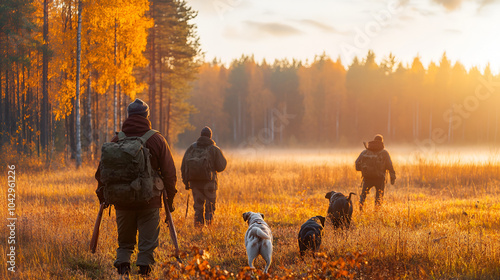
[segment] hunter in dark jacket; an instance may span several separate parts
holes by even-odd
[[[153,253],[158,244],[159,228],[159,223],[160,219],[159,214],[162,204],[160,195],[152,198],[148,203],[142,204],[115,205],[118,234],[118,240],[119,246],[117,250],[117,257],[114,264],[121,276],[129,274],[130,268],[130,258],[136,244],[137,230],[139,235],[137,262],[141,275],[147,275],[151,272],[151,267],[155,262]],[[146,145],[150,152],[150,160],[152,169],[160,176],[167,194],[170,210],[174,211],[173,200],[176,193],[176,183],[177,179],[175,166],[169,146],[162,134],[156,133],[147,140]],[[127,137],[136,136],[142,136],[151,129],[151,124],[149,118],[149,107],[143,100],[137,99],[128,106],[128,117],[124,122],[122,126],[122,130]],[[98,182],[98,188],[96,192],[101,203],[104,203],[103,184],[101,181],[100,165],[95,175]],[[116,143],[119,139],[116,135],[111,141]]]
[[[386,171],[389,171],[391,184],[394,185],[396,177],[391,158],[388,152],[384,149],[383,136],[378,133],[373,140],[369,142],[365,150],[360,154],[355,163],[356,170],[362,172],[363,182],[362,192],[360,196],[360,210],[362,211],[366,197],[372,187],[376,187],[376,192],[375,205],[379,207],[382,203],[385,187]]]
[[[218,188],[218,184],[217,173],[225,170],[227,163],[226,159],[220,149],[212,139],[212,130],[208,127],[204,127],[201,132],[201,135],[196,142],[191,145],[186,151],[183,158],[181,168],[182,180],[187,190],[192,189],[194,203],[193,207],[195,212],[194,222],[196,226],[210,225],[213,219],[215,209],[216,197],[216,192]],[[201,150],[206,150],[209,159],[206,167],[209,169],[211,179],[193,179],[190,173],[188,161],[193,158],[194,154]]]

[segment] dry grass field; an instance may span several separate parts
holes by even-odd
[[[334,230],[331,225],[326,225],[321,251],[325,253],[314,261],[311,255],[302,260],[298,257],[297,234],[303,222],[314,215],[326,215],[328,204],[324,194],[330,190],[360,193],[360,174],[354,171],[354,162],[359,152],[320,151],[296,152],[284,151],[260,152],[256,156],[227,151],[228,169],[221,174],[215,223],[210,227],[200,231],[193,228],[193,209],[190,205],[188,216],[184,218],[188,193],[179,181],[173,216],[182,250],[190,253],[192,247],[202,248],[209,254],[208,264],[236,274],[248,264],[243,239],[247,226],[241,217],[244,211],[262,212],[273,233],[274,252],[270,275],[290,279],[304,277],[323,261],[325,265],[349,254],[365,253],[360,268],[350,270],[355,279],[500,279],[500,155],[497,149],[457,154],[445,152],[417,157],[404,151],[392,153],[398,178],[394,186],[387,185],[384,207],[374,212],[374,190],[369,194],[364,212],[360,214],[356,195],[352,227],[348,230]],[[99,204],[94,193],[96,183],[93,176],[97,164],[90,164],[78,170],[68,167],[42,171],[25,164],[16,166],[16,213],[18,217],[16,231],[16,273],[7,271],[7,220],[1,228],[0,259],[3,264],[0,269],[0,279],[116,279],[117,275],[112,265],[117,245],[114,212],[104,214],[97,253],[90,254],[88,247]],[[165,279],[165,271],[171,267],[173,247],[164,223],[162,223],[160,246],[157,250],[157,264],[152,278]],[[0,193],[0,217],[7,217],[7,191],[5,186]],[[264,266],[264,261],[259,257],[254,265],[261,270]],[[7,178],[7,169],[2,165],[2,175]],[[180,165],[180,156],[176,156],[177,169]],[[187,257],[183,262],[188,263],[191,257]]]

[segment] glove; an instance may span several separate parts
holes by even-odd
[[[391,185],[394,185],[395,183],[396,178],[391,178]]]
[[[171,199],[167,200],[167,202],[169,209],[171,213],[174,212],[175,208],[173,205],[173,200],[169,200]]]
[[[96,191],[95,191],[99,200],[99,204],[101,204],[105,203],[104,192],[104,185],[103,187],[102,185],[98,187]]]

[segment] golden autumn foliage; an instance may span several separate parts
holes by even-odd
[[[126,117],[126,107],[136,96],[145,99],[155,111],[154,127],[175,141],[178,134],[191,127],[187,119],[194,106],[186,102],[189,83],[196,74],[200,52],[195,30],[196,26],[191,21],[198,15],[183,1],[172,0],[162,1],[134,0],[129,1],[119,0],[108,1],[100,0],[6,0],[0,11],[2,25],[0,32],[0,145],[11,145],[21,154],[44,156],[47,162],[62,151],[69,158],[75,158],[77,139],[82,138],[84,156],[91,159],[97,157],[98,147],[119,128]],[[161,69],[154,74],[159,75],[165,86],[158,96],[162,102],[156,103],[156,99],[148,99],[146,93],[153,83],[148,76],[152,62],[146,54],[151,42],[148,37],[158,25],[162,36],[156,43],[164,49],[156,57]],[[81,2],[81,57],[78,95],[77,99],[77,56],[78,10]],[[162,9],[154,18],[150,8],[156,1],[168,10]],[[159,115],[155,115],[159,111],[163,112]]]
[[[98,94],[105,95],[115,79],[124,92],[132,98],[146,86],[141,83],[137,83],[134,71],[135,67],[142,67],[146,65],[147,61],[143,54],[146,48],[148,30],[154,23],[144,15],[150,9],[148,0],[126,1],[112,1],[90,0],[83,2],[82,57],[82,76],[84,81],[93,72],[97,79],[90,85]],[[64,118],[72,111],[75,94],[75,84],[76,20],[76,1],[61,0],[53,2],[49,22],[51,22],[52,39],[50,43],[54,53],[50,64],[51,72],[50,76],[55,86],[51,100],[55,103],[54,112],[57,120]],[[115,34],[117,47],[116,59],[114,54]],[[89,85],[82,85],[82,91],[85,87]]]

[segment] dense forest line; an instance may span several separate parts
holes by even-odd
[[[258,64],[250,55],[233,61],[227,68],[216,61],[202,65],[191,94],[191,102],[200,112],[191,116],[191,122],[196,128],[208,124],[215,128],[216,137],[219,142],[243,147],[258,148],[269,145],[334,147],[359,144],[361,140],[369,140],[375,133],[382,133],[388,141],[401,144],[460,144],[487,144],[500,142],[500,115],[498,108],[500,101],[500,75],[494,76],[488,65],[482,72],[476,67],[468,69],[459,62],[451,62],[444,53],[440,61],[424,66],[418,56],[410,63],[405,64],[392,55],[384,58],[378,63],[374,53],[369,51],[365,58],[355,58],[347,67],[339,60],[333,60],[324,54],[318,56],[310,63],[282,60],[269,64],[264,61]],[[188,132],[186,139],[194,137],[194,133]]]
[[[233,147],[330,147],[345,146],[369,139],[376,133],[381,133],[392,143],[481,144],[498,143],[500,126],[497,106],[500,102],[498,75],[494,76],[490,69],[466,68],[459,62],[451,62],[444,53],[441,60],[424,66],[418,56],[410,63],[403,63],[392,55],[378,60],[373,52],[349,62],[334,60],[324,54],[309,62],[284,60],[256,62],[252,56],[243,56],[227,66],[217,61],[205,62],[193,20],[197,15],[185,1],[175,0],[42,0],[4,0],[0,5],[0,149],[14,149],[17,153],[49,159],[60,152],[80,164],[82,158],[97,158],[100,146],[112,136],[126,117],[126,105],[137,96],[150,104],[152,126],[164,134],[171,145],[182,147],[195,140],[204,125],[212,126],[216,142]]]

